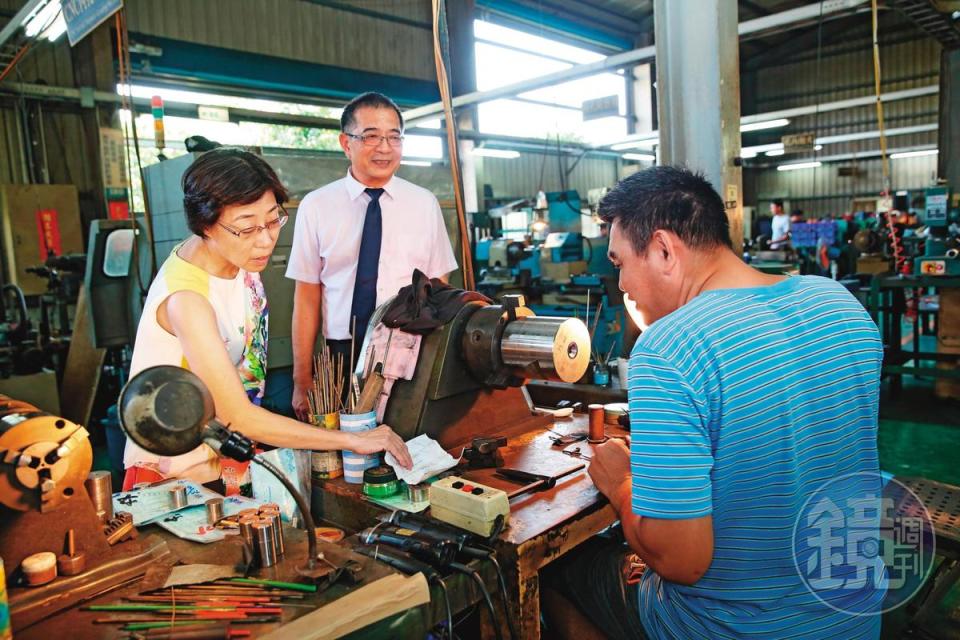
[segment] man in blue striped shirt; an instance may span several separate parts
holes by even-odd
[[[631,434],[629,446],[615,438],[596,448],[588,472],[619,515],[626,544],[594,543],[564,566],[555,586],[609,636],[663,638],[878,638],[884,569],[879,557],[866,560],[874,580],[833,582],[847,587],[818,593],[802,575],[813,556],[796,539],[795,529],[805,517],[808,499],[834,479],[857,473],[867,478],[843,485],[846,499],[879,495],[876,433],[882,346],[875,326],[858,301],[839,284],[826,278],[767,275],[745,265],[732,249],[723,201],[702,176],[681,168],[659,166],[623,179],[600,203],[600,216],[610,225],[609,258],[620,271],[620,287],[635,304],[647,327],[636,343],[630,358],[628,388]],[[830,545],[846,533],[842,522],[825,544],[823,562],[831,562]],[[637,556],[647,565],[639,576]],[[880,520],[866,518],[867,527],[875,527]],[[545,597],[548,612],[555,594]]]

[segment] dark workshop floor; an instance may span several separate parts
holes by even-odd
[[[888,384],[884,383],[881,399],[878,444],[882,469],[895,475],[918,476],[960,486],[960,401],[937,399],[933,392],[933,381],[904,376],[903,391],[895,398],[890,398]],[[960,640],[960,584],[954,586],[924,630],[931,637],[944,640]],[[902,608],[885,615],[882,636],[884,640],[903,637],[906,614]]]

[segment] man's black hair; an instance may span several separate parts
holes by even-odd
[[[599,205],[599,215],[607,223],[617,222],[618,227],[627,237],[638,254],[645,252],[655,231],[664,230],[676,234],[684,244],[692,248],[732,247],[729,231],[729,223],[722,199],[703,175],[682,167],[668,166],[656,166],[638,172],[622,180],[604,196]]]
[[[778,207],[783,210],[784,204],[784,200],[780,199],[775,199],[771,201],[773,205]]]
[[[401,132],[404,127],[404,122],[402,114],[396,103],[386,95],[376,92],[366,92],[355,97],[345,106],[341,116],[341,131],[347,132],[349,127],[355,126],[355,113],[357,109],[364,107],[392,109],[397,113]]]
[[[204,153],[197,158],[184,173],[182,180],[184,210],[188,227],[195,235],[203,237],[206,230],[216,224],[225,206],[250,204],[257,201],[268,191],[272,192],[278,204],[282,204],[289,199],[288,192],[272,168],[260,157],[248,151],[231,147],[220,147]]]

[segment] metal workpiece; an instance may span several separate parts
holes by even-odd
[[[252,525],[257,523],[259,520],[257,516],[253,515],[243,515],[238,518],[238,525],[241,536],[247,545],[248,544],[255,552],[256,546]]]
[[[429,483],[425,482],[411,485],[407,484],[405,488],[407,500],[414,503],[421,503],[429,501]]]
[[[86,489],[97,515],[101,522],[105,523],[113,518],[112,491],[112,475],[110,471],[99,470],[90,472],[87,477],[84,483]]]
[[[275,539],[272,525],[268,522],[262,520],[251,525],[256,546],[256,551],[261,567],[267,567],[274,566],[277,562],[277,553]]]
[[[114,517],[105,525],[103,530],[107,543],[112,546],[126,540],[136,538],[138,534],[133,522],[132,513],[122,511],[116,513]]]
[[[280,513],[276,512],[270,512],[261,516],[264,518],[269,519],[273,533],[275,543],[276,555],[281,556],[285,555],[284,538],[282,528],[282,521]]]
[[[66,536],[64,553],[57,557],[57,567],[59,575],[68,576],[77,575],[84,572],[86,565],[86,554],[76,549],[75,529],[69,529]]]
[[[535,316],[527,306],[522,296],[504,296],[503,306],[491,305],[479,308],[468,320],[462,340],[464,359],[472,374],[484,384],[498,388],[520,385],[524,379],[543,379],[573,382],[581,378],[589,365],[591,345],[588,327],[579,319]]]
[[[171,509],[180,509],[187,506],[188,502],[187,495],[187,489],[185,485],[178,485],[169,489],[169,501]]]
[[[605,412],[604,405],[600,404],[590,404],[588,407],[589,416],[588,431],[588,442],[595,444],[600,443],[606,440],[605,429]]]
[[[223,498],[212,498],[205,502],[208,524],[215,525],[223,518]]]
[[[504,364],[522,369],[526,373],[539,372],[540,375],[530,376],[545,379],[555,378],[570,383],[577,381],[583,376],[589,366],[591,343],[588,329],[584,323],[578,319],[534,316],[519,318],[505,326],[501,342],[501,356]]]

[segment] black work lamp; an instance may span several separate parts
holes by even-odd
[[[257,456],[252,440],[216,421],[213,398],[204,383],[193,373],[180,367],[163,365],[145,369],[129,380],[121,392],[119,400],[119,418],[124,431],[139,446],[149,452],[163,456],[175,456],[184,454],[205,443],[220,455],[243,462],[250,461],[261,466],[274,475],[292,495],[303,516],[308,540],[308,560],[305,566],[296,568],[301,575],[315,579],[329,573],[329,567],[319,562],[315,525],[307,502],[296,488],[275,465]]]

